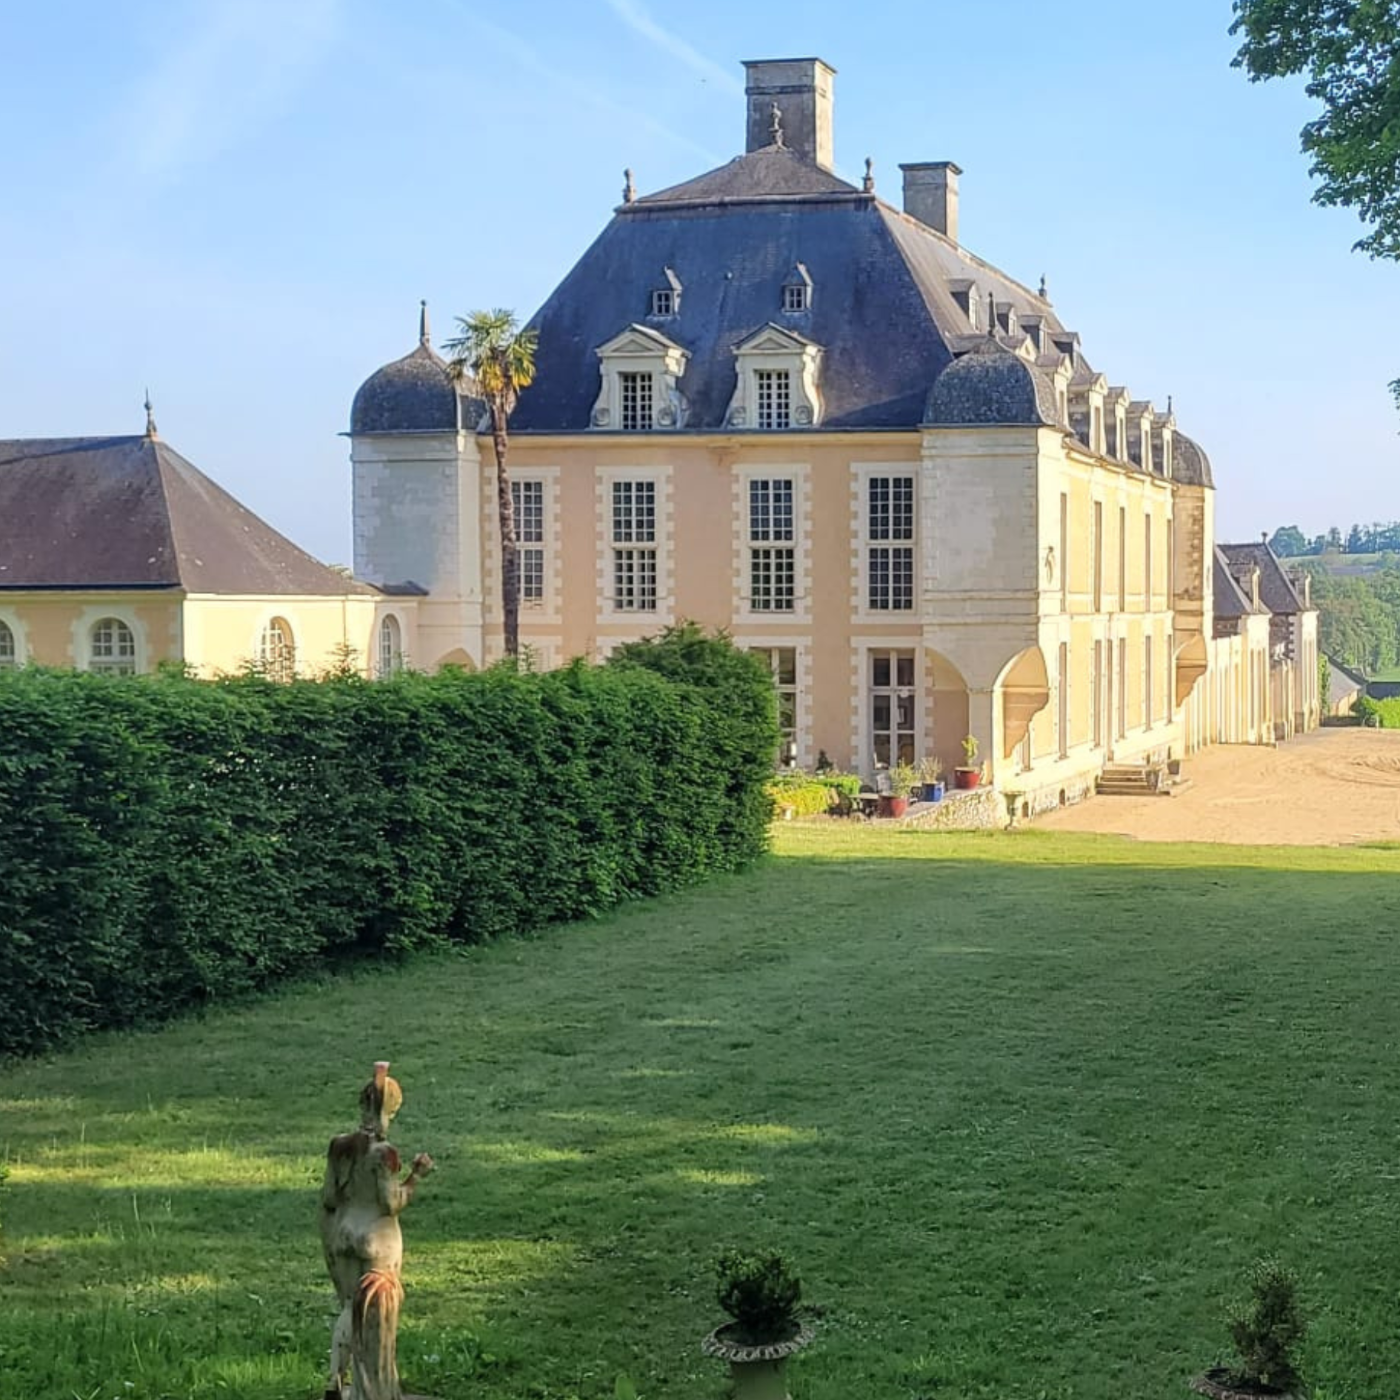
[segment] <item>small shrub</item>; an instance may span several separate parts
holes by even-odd
[[[1230,1316],[1228,1328],[1238,1356],[1238,1365],[1231,1370],[1231,1383],[1283,1392],[1294,1391],[1302,1382],[1295,1363],[1295,1351],[1307,1328],[1297,1302],[1297,1281],[1295,1275],[1275,1261],[1265,1259],[1256,1264],[1251,1272],[1249,1299]]]
[[[979,742],[973,735],[969,734],[963,739],[962,744],[966,766],[971,767],[975,765],[980,748]]]
[[[776,813],[789,813],[796,818],[825,814],[833,804],[834,791],[831,786],[802,773],[778,775],[769,781],[766,789]]]
[[[902,762],[894,764],[889,773],[892,793],[896,796],[908,798],[920,781],[918,771],[912,764]]]
[[[801,1284],[785,1257],[778,1253],[754,1254],[730,1248],[722,1253],[717,1262],[718,1285],[717,1298],[721,1307],[733,1320],[731,1336],[743,1345],[766,1345],[788,1340],[799,1331],[798,1306],[801,1296]]]

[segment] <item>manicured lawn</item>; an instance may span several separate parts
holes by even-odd
[[[646,1400],[720,1395],[723,1372],[697,1349],[716,1317],[708,1268],[721,1243],[766,1241],[791,1251],[823,1316],[819,1342],[792,1371],[795,1400],[1144,1400],[1182,1396],[1189,1372],[1216,1359],[1220,1312],[1250,1259],[1274,1251],[1299,1268],[1314,1321],[1306,1356],[1317,1400],[1393,1395],[1400,1366],[1400,1155],[1395,1124],[1400,1103],[1400,851],[1171,847],[1089,837],[917,835],[827,824],[782,829],[776,856],[750,875],[521,942],[343,979],[147,1035],[113,1038],[53,1061],[8,1066],[0,1096],[0,1156],[11,1168],[2,1211],[9,1259],[0,1277],[0,1395],[18,1400],[318,1397],[332,1304],[313,1223],[324,1142],[354,1122],[354,1096],[376,1055],[390,1057],[408,1095],[395,1140],[440,1164],[407,1216],[406,1381],[443,1398],[608,1397],[624,1372]]]

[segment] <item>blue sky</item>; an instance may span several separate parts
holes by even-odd
[[[900,161],[954,158],[962,167],[962,242],[1026,283],[1046,274],[1055,308],[1108,379],[1161,406],[1173,394],[1180,423],[1213,457],[1222,538],[1296,522],[1307,531],[1400,515],[1394,485],[1399,423],[1385,385],[1400,374],[1400,269],[1349,252],[1361,229],[1351,214],[1314,208],[1296,133],[1311,112],[1299,85],[1252,86],[1230,67],[1229,0],[1176,0],[1170,7],[1092,0],[1061,8],[1023,0],[661,4],[659,0],[398,0],[53,0],[0,8],[0,47],[7,59],[0,117],[0,437],[138,432],[148,383],[163,437],[270,521],[324,559],[349,561],[348,405],[361,379],[414,344],[418,298],[428,298],[440,340],[453,314],[500,304],[530,314],[606,223],[629,165],[643,193],[708,169],[743,149],[742,59],[817,54],[836,66],[836,165],[853,180],[871,155],[880,192],[898,204]]]

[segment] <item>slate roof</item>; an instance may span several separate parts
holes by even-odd
[[[315,560],[256,516],[161,440],[146,435],[97,438],[0,440],[0,589],[183,589],[189,592],[241,595],[341,595],[369,590]]]
[[[1266,543],[1261,542],[1245,544],[1222,544],[1218,547],[1237,577],[1247,575],[1250,569],[1257,566],[1260,571],[1260,598],[1269,611],[1277,615],[1299,614],[1307,609],[1277,557]]]
[[[1256,610],[1252,601],[1252,590],[1247,593],[1235,576],[1229,560],[1221,548],[1217,546],[1214,551],[1213,580],[1215,618],[1236,619],[1253,614],[1268,611],[1262,606]]]
[[[1354,697],[1368,687],[1365,679],[1329,656],[1328,661],[1329,686],[1327,700],[1329,707],[1334,707]]]
[[[1185,484],[1209,487],[1214,486],[1210,461],[1203,449],[1193,440],[1178,431],[1173,434],[1173,456],[1172,473],[1173,479]]]
[[[361,386],[354,397],[351,410],[351,433],[358,434],[455,431],[458,422],[457,391],[448,375],[445,361],[426,343],[420,343],[411,353],[375,371]]]
[[[726,164],[683,183],[642,197],[634,202],[634,207],[676,203],[708,205],[737,201],[797,198],[813,195],[845,194],[860,195],[860,191],[831,172],[803,158],[789,148],[771,145],[735,158]]]
[[[986,424],[1054,426],[1056,422],[1056,395],[1044,372],[1001,346],[992,336],[983,336],[982,343],[955,361],[934,381],[923,422],[931,426],[962,426]]]

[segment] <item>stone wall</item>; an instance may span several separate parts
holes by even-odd
[[[993,788],[980,788],[969,791],[949,791],[941,803],[914,805],[900,823],[901,827],[946,830],[998,830],[1007,826],[1007,810],[1005,797]]]

